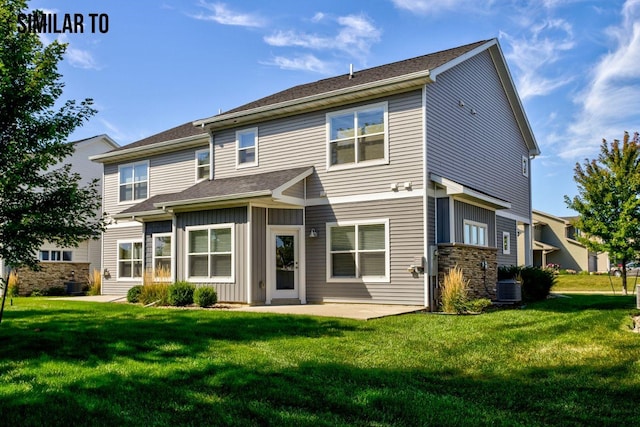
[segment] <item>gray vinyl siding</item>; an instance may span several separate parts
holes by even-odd
[[[253,207],[251,217],[252,249],[252,276],[251,280],[252,298],[252,303],[264,303],[266,300],[266,285],[267,281],[266,262],[266,251],[267,239],[266,235],[267,217],[265,208]]]
[[[422,197],[404,199],[400,201],[385,201],[306,207],[306,235],[315,227],[319,237],[312,239],[306,239],[306,273],[307,299],[312,302],[346,301],[357,302],[424,305],[424,277],[415,278],[406,270],[416,257],[423,257],[423,238],[424,226]],[[326,223],[341,221],[358,221],[370,219],[389,219],[390,259],[390,283],[327,283],[326,278],[326,246],[327,242]]]
[[[103,235],[103,269],[107,269],[110,273],[110,278],[103,277],[102,288],[103,295],[125,295],[132,286],[142,284],[142,280],[117,280],[117,273],[118,269],[117,262],[118,251],[117,240],[141,240],[143,236],[142,224],[130,227],[114,228],[109,228]]]
[[[186,241],[186,227],[229,223],[234,224],[234,264],[235,278],[234,283],[204,283],[204,285],[213,286],[218,294],[218,300],[224,302],[246,302],[247,298],[246,291],[247,268],[246,263],[247,253],[246,249],[247,217],[247,206],[183,213],[177,214],[176,218],[177,228],[176,233],[177,263],[177,278],[186,280],[186,256],[187,252]]]
[[[483,52],[438,75],[436,83],[427,85],[427,125],[428,165],[429,171],[512,203],[509,212],[528,219],[531,209],[529,199],[529,178],[522,175],[522,155],[528,156],[528,151],[488,51]],[[459,106],[460,101],[464,101],[464,107]],[[477,113],[472,115],[471,108]]]
[[[283,195],[291,197],[295,197],[297,198],[304,199],[305,195],[305,180],[301,180],[301,181],[295,184],[288,189],[283,192]]]
[[[153,244],[152,235],[156,233],[172,233],[172,220],[167,221],[161,221],[145,223],[144,230],[145,235],[144,242],[144,251],[145,255],[144,260],[144,268],[153,268]]]
[[[449,198],[438,198],[437,201],[436,219],[437,225],[437,243],[451,243],[450,228],[450,205]]]
[[[464,220],[468,220],[488,225],[487,226],[487,242],[489,247],[496,247],[496,219],[495,212],[487,209],[455,200],[454,202],[455,234],[455,243],[464,243]]]
[[[268,225],[303,225],[304,221],[304,210],[300,209],[281,209],[270,208],[268,211]]]
[[[136,160],[134,162],[149,160],[149,197],[154,195],[181,191],[195,184],[195,151],[209,147],[204,145],[191,149],[173,151]],[[104,189],[104,211],[112,215],[120,212],[142,201],[142,200],[125,203],[118,203],[119,195],[118,166],[128,164],[134,161],[126,161],[124,162],[104,165],[105,184]],[[206,139],[202,142],[207,143]]]
[[[518,251],[517,246],[517,226],[516,221],[502,217],[496,215],[497,240],[498,244],[497,261],[499,266],[504,266],[517,265],[517,255]],[[503,254],[502,241],[502,232],[510,232],[510,254]]]
[[[259,123],[248,127],[258,127],[259,167],[236,169],[236,154],[235,133],[237,129],[224,130],[214,135],[215,141],[215,178],[224,178],[233,176],[253,174],[296,167],[315,166],[315,173],[307,179],[307,198],[318,198],[322,190],[332,197],[369,193],[389,192],[390,183],[412,182],[413,188],[417,190],[422,188],[423,129],[422,124],[422,91],[418,90],[385,98],[375,99],[365,103],[346,105],[329,110],[325,110]],[[354,107],[374,104],[388,100],[389,164],[327,171],[327,147],[326,114]]]

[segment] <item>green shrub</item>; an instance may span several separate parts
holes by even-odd
[[[209,286],[203,286],[196,288],[193,297],[194,301],[198,306],[203,307],[209,307],[215,305],[217,302],[217,294],[214,288]]]
[[[169,305],[168,301],[169,289],[169,284],[165,283],[153,283],[142,286],[142,290],[140,294],[139,300],[143,305],[147,305],[153,303],[159,306],[164,306]]]
[[[176,306],[185,306],[193,304],[194,300],[194,295],[195,287],[193,284],[186,282],[183,281],[175,283],[168,288],[168,301],[169,305]]]
[[[127,302],[132,303],[138,303],[140,300],[140,295],[142,291],[142,285],[136,285],[134,286],[128,290],[127,295]]]
[[[473,313],[479,313],[483,311],[488,307],[492,305],[492,301],[487,298],[480,298],[471,300],[466,303],[466,311]]]
[[[28,296],[37,297],[44,296],[45,294],[44,292],[37,288],[33,288],[29,294],[28,295]]]
[[[556,281],[556,276],[554,271],[550,269],[543,269],[536,267],[520,267],[511,266],[507,267],[500,267],[498,270],[498,280],[511,279],[516,279],[521,282],[522,290],[522,296],[524,301],[537,301],[546,299]]]
[[[65,296],[66,294],[66,288],[61,286],[55,286],[51,287],[47,290],[43,292],[45,295],[50,296]]]

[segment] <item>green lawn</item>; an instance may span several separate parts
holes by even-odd
[[[640,425],[640,335],[630,332],[631,314],[636,312],[633,296],[574,295],[529,305],[522,309],[500,310],[476,316],[456,316],[436,314],[414,314],[367,321],[201,310],[146,308],[131,305],[59,301],[42,298],[17,298],[7,310],[0,328],[0,421],[4,426],[81,425],[142,426],[222,425],[333,426],[437,425],[570,426],[595,425],[627,426]]]
[[[604,275],[586,275],[582,274],[568,275],[557,275],[557,280],[551,292],[571,291],[586,292],[606,292],[620,294],[622,291],[622,279],[619,277]],[[634,277],[627,277],[627,288],[629,293],[634,292],[636,285],[640,283],[640,278]]]

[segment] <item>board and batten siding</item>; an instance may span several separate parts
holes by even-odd
[[[279,119],[251,125],[246,128],[258,127],[258,160],[259,166],[236,169],[236,131],[244,128],[224,130],[214,135],[215,143],[215,179],[255,174],[298,167],[315,166],[315,172],[307,179],[306,198],[319,198],[321,191],[332,197],[371,193],[388,192],[391,183],[411,182],[414,189],[421,189],[423,179],[422,160],[423,156],[422,95],[421,89],[371,101]],[[369,166],[327,171],[327,137],[326,114],[355,107],[376,104],[388,100],[389,164]]]
[[[454,202],[454,212],[455,224],[454,228],[455,232],[455,243],[464,243],[464,221],[467,220],[488,225],[487,226],[487,239],[488,247],[496,247],[496,216],[494,211],[486,209],[456,200]]]
[[[246,302],[247,296],[246,275],[247,271],[246,266],[247,252],[246,248],[247,218],[247,206],[238,207],[182,213],[176,214],[176,221],[177,227],[176,231],[177,273],[178,280],[186,280],[186,256],[188,248],[186,246],[186,227],[229,223],[234,224],[234,268],[235,278],[234,283],[203,283],[202,285],[213,286],[216,290],[220,302]]]
[[[498,216],[496,216],[497,242],[498,251],[497,254],[497,261],[499,266],[513,266],[517,265],[517,224],[514,220]],[[510,254],[504,254],[502,244],[503,232],[508,232],[510,240]]]
[[[510,213],[526,218],[531,216],[529,178],[522,174],[522,156],[528,156],[528,151],[489,53],[483,52],[438,75],[435,83],[427,85],[427,151],[429,171],[512,203]]]
[[[113,215],[127,209],[143,201],[137,200],[133,202],[119,203],[119,187],[118,166],[141,161],[149,160],[149,197],[159,194],[171,193],[181,191],[195,184],[195,151],[208,148],[208,139],[202,140],[205,145],[190,149],[169,152],[135,160],[109,164],[104,164],[104,202],[103,211]]]
[[[312,302],[350,302],[424,305],[424,277],[414,278],[407,270],[416,257],[423,257],[423,236],[424,226],[422,197],[398,200],[306,207],[306,233],[307,237],[312,228],[316,229],[319,237],[312,239],[306,238],[306,273],[307,299]],[[390,283],[326,283],[327,270],[326,247],[327,242],[326,223],[345,221],[359,221],[371,219],[389,219],[390,261]]]
[[[251,259],[252,265],[252,281],[251,285],[252,293],[252,304],[263,303],[266,301],[266,285],[267,281],[266,262],[266,252],[267,238],[266,234],[267,224],[267,219],[266,208],[258,207],[252,207],[251,220],[252,255]]]
[[[108,228],[103,235],[103,268],[110,272],[110,278],[103,277],[102,286],[102,294],[107,295],[126,295],[127,291],[135,285],[142,284],[142,280],[117,280],[117,273],[118,269],[117,262],[118,251],[117,240],[143,240],[143,229],[142,224],[136,223],[132,223],[130,227],[123,227],[121,226]]]

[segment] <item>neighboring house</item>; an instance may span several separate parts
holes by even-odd
[[[42,290],[52,286],[62,286],[64,282],[70,280],[74,275],[76,280],[86,282],[86,275],[94,268],[100,270],[101,262],[101,240],[89,240],[80,243],[78,247],[59,247],[53,244],[44,244],[38,252],[38,257],[41,263],[42,271],[34,272],[24,269],[20,270],[21,293],[28,292],[35,288]],[[80,186],[86,186],[95,179],[102,179],[102,171],[89,158],[93,156],[107,152],[119,147],[117,143],[107,135],[99,135],[70,143],[75,147],[74,153],[62,162],[54,166],[50,170],[59,168],[66,164],[71,164],[71,173],[78,173],[81,177]],[[0,271],[6,272],[6,267],[0,258]],[[101,181],[97,191],[102,192]],[[100,211],[95,213],[100,216]]]
[[[534,235],[533,250],[533,265],[543,267],[550,264],[559,265],[559,269],[566,269],[578,271],[597,272],[608,272],[610,265],[610,261],[607,253],[593,253],[576,239],[579,233],[572,223],[576,217],[558,217],[544,212],[533,210]]]
[[[221,301],[261,304],[321,302],[362,302],[434,306],[441,275],[456,263],[464,268],[475,294],[493,296],[498,265],[517,264],[517,225],[530,236],[531,220],[529,160],[539,152],[497,40],[493,39],[290,88],[218,115],[188,123],[92,158],[104,164],[104,208],[115,221],[103,235],[103,293],[120,295],[141,282],[144,270],[166,268],[172,279],[214,286]],[[531,244],[526,246],[527,262],[531,262]]]

